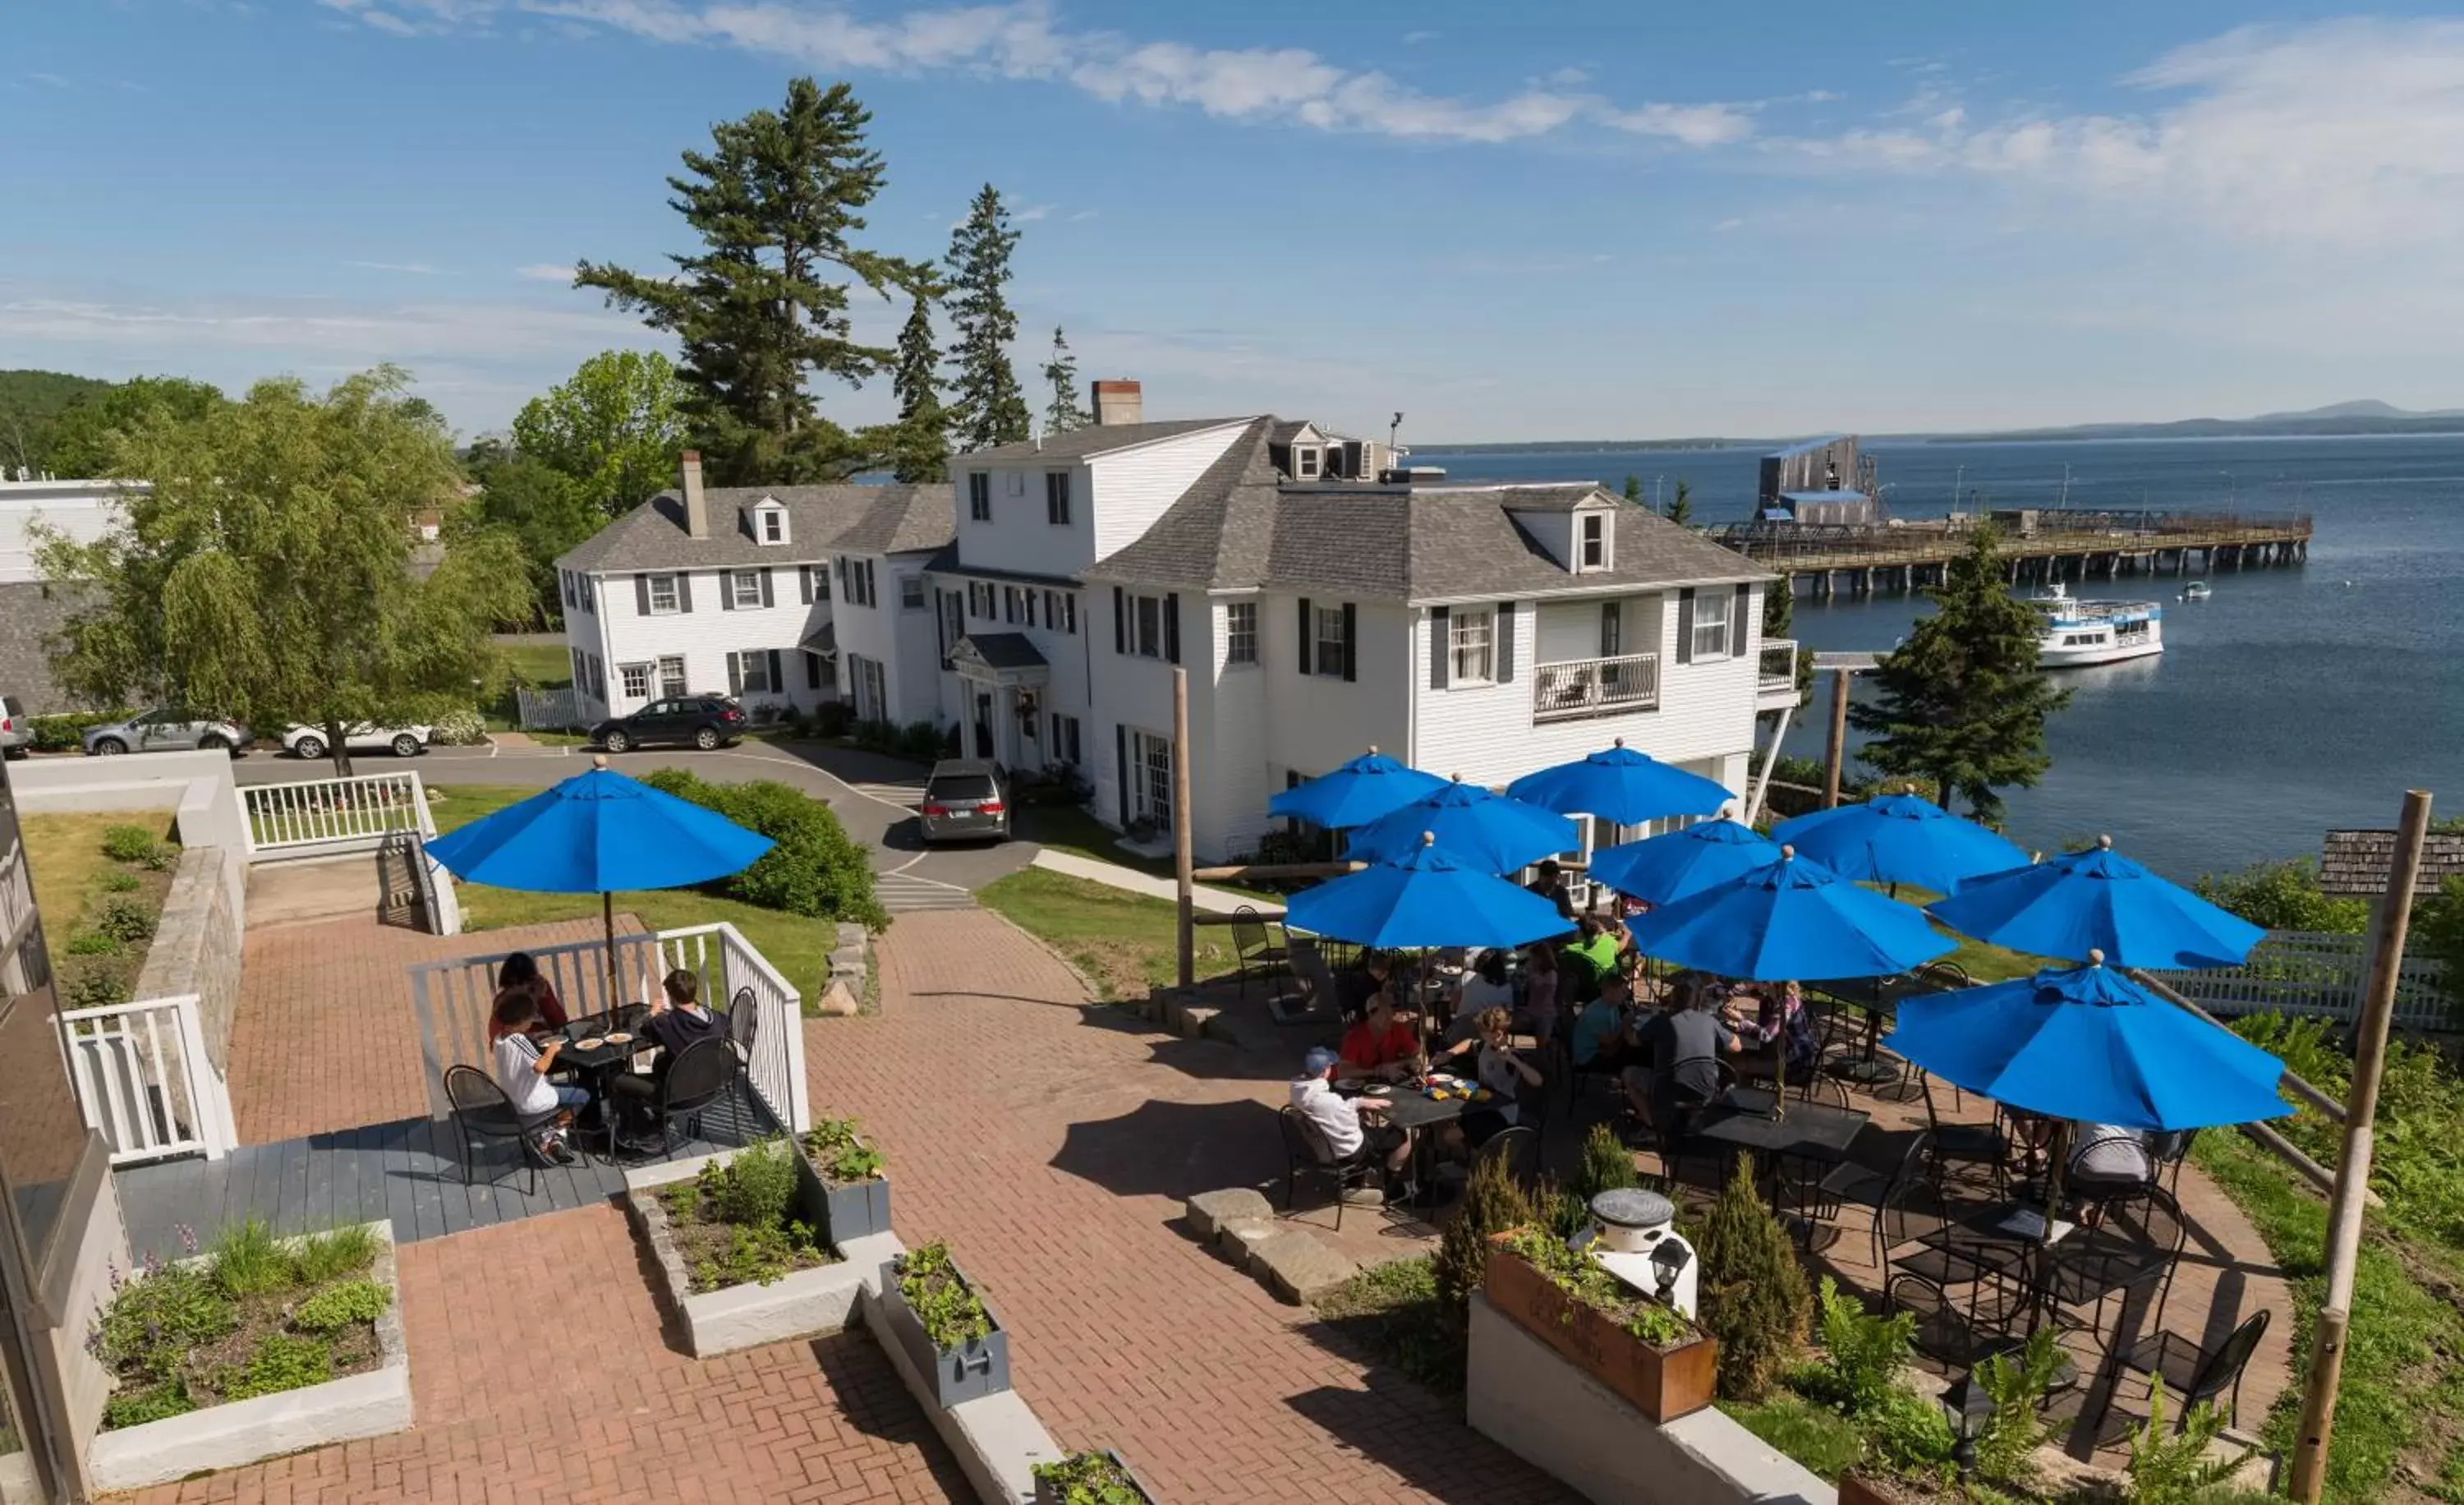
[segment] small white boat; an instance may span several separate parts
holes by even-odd
[[[2203,601],[2209,599],[2211,593],[2209,585],[2200,581],[2193,581],[2185,586],[2181,598],[2188,601]]]
[[[2110,664],[2162,653],[2161,607],[2155,603],[2084,600],[2070,597],[2061,583],[2054,583],[2030,602],[2047,619],[2039,648],[2039,666],[2048,669]]]

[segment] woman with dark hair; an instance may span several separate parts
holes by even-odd
[[[501,1003],[509,992],[521,992],[532,999],[536,1007],[528,1029],[533,1032],[559,1032],[568,1024],[568,1016],[552,985],[540,972],[534,958],[525,952],[514,952],[498,963],[496,1003]],[[501,1027],[492,1016],[490,1039],[492,1044],[500,1036]]]

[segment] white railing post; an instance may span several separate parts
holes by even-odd
[[[175,1000],[174,1019],[193,1112],[197,1118],[192,1131],[203,1142],[207,1160],[223,1159],[237,1143],[235,1120],[225,1083],[210,1062],[203,1033],[200,997],[190,994]]]
[[[192,1153],[219,1159],[236,1145],[235,1122],[226,1090],[206,1051],[198,996],[191,994],[61,1012],[57,1017],[80,1109],[87,1124],[105,1135],[114,1166]]]

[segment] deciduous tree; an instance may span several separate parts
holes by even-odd
[[[1968,549],[1949,564],[1945,586],[1927,591],[1937,609],[1917,622],[1905,639],[1879,663],[1874,700],[1850,706],[1851,723],[1870,736],[1859,756],[1886,774],[1916,774],[1932,779],[1945,804],[1956,793],[1979,821],[1997,822],[2003,809],[1997,787],[2034,786],[2051,762],[2044,749],[2044,724],[2069,698],[2069,691],[2056,689],[2036,667],[2042,617],[2006,589],[1998,534],[1989,523],[1974,528]]]
[[[1067,345],[1061,327],[1055,326],[1052,354],[1041,372],[1052,391],[1045,416],[1046,433],[1062,433],[1088,427],[1092,423],[1092,417],[1082,404],[1077,394],[1078,386],[1077,365],[1074,356]]]
[[[1027,440],[1031,418],[1007,349],[1017,333],[1017,317],[1006,301],[1010,256],[1020,237],[996,188],[987,183],[973,201],[968,218],[954,232],[947,261],[950,288],[948,304],[957,338],[948,352],[957,370],[952,386],[952,416],[958,447],[966,452]]]
[[[67,689],[98,703],[171,699],[271,729],[295,720],[324,727],[338,773],[350,771],[342,727],[357,720],[388,720],[472,699],[473,685],[496,670],[489,624],[521,613],[527,586],[518,547],[503,529],[475,529],[457,539],[433,575],[416,579],[409,569],[416,514],[453,495],[461,478],[442,423],[408,410],[406,373],[386,366],[348,378],[319,397],[292,378],[260,382],[243,401],[185,419],[153,413],[113,442],[110,474],[149,483],[125,495],[111,531],[87,544],[46,531],[37,554],[48,580],[77,583],[83,603],[68,621],[55,669]]]
[[[688,392],[667,357],[656,352],[611,350],[587,358],[569,380],[530,400],[512,422],[513,438],[522,456],[553,468],[573,482],[577,495],[607,520],[622,515],[670,483],[686,442]]]
[[[208,383],[176,377],[137,377],[73,403],[49,423],[40,465],[57,476],[108,477],[118,436],[158,416],[179,421],[199,418],[227,405],[228,399],[220,389]]]
[[[717,482],[746,484],[835,478],[856,465],[861,455],[844,429],[820,415],[808,385],[818,377],[857,385],[890,365],[893,351],[854,340],[847,309],[856,283],[883,297],[920,281],[921,268],[854,243],[867,225],[862,213],[886,182],[884,160],[865,144],[870,117],[843,81],[824,90],[809,78],[792,79],[783,105],[714,125],[712,150],[684,152],[685,174],[669,178],[674,207],[702,242],[700,251],[670,256],[677,271],[671,277],[585,262],[577,269],[576,285],[603,289],[609,301],[680,340],[692,431]]]
[[[475,500],[450,515],[445,529],[450,547],[457,547],[476,530],[504,529],[518,542],[525,564],[530,595],[518,619],[523,624],[556,622],[563,610],[553,561],[590,538],[608,520],[582,485],[561,470],[525,453],[476,445],[465,465],[480,489]]]

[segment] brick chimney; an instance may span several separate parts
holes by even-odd
[[[681,482],[688,534],[693,539],[709,538],[709,515],[700,456],[697,451],[685,451],[681,458]]]
[[[1097,380],[1092,387],[1092,405],[1095,423],[1099,426],[1133,425],[1142,422],[1142,395],[1140,383],[1133,380]]]

